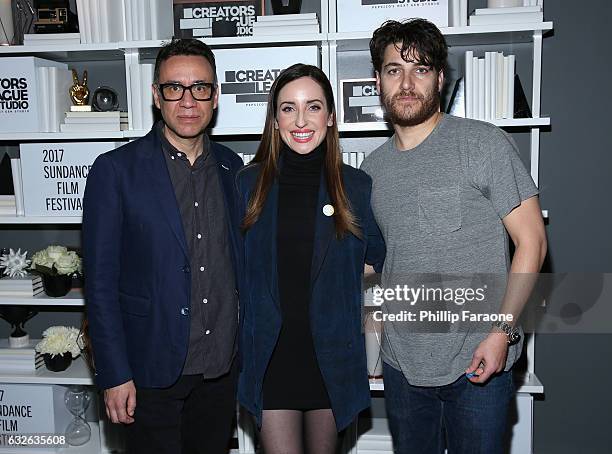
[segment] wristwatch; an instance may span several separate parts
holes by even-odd
[[[498,328],[504,332],[507,336],[508,340],[507,341],[509,345],[513,345],[519,342],[521,336],[519,332],[518,328],[514,328],[506,322],[500,321],[495,321],[492,325]]]

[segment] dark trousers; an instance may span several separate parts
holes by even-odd
[[[446,443],[449,454],[502,454],[506,451],[505,446],[509,407],[515,391],[511,372],[504,372],[495,375],[484,385],[473,384],[463,376],[449,385],[433,387],[420,387],[410,385],[402,373],[383,362],[383,369],[385,388],[385,400],[389,425],[393,440],[395,454],[442,454],[444,450],[443,428],[446,433]]]
[[[216,379],[203,379],[201,375],[184,375],[171,387],[162,389],[148,388],[137,388],[136,398],[137,404],[134,417],[135,422],[127,426],[127,454],[227,454],[233,427],[232,423],[236,412],[236,389],[238,370],[235,360],[230,372]]]

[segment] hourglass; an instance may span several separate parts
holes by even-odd
[[[66,429],[66,440],[69,445],[78,446],[85,444],[90,440],[91,434],[91,429],[85,418],[85,413],[90,403],[91,397],[86,387],[82,386],[69,386],[64,395],[64,401],[67,408],[74,417]]]

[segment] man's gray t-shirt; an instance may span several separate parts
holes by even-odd
[[[373,178],[372,197],[373,212],[386,242],[387,253],[382,276],[383,285],[391,283],[400,276],[415,273],[497,273],[505,276],[510,266],[508,235],[501,220],[523,201],[535,195],[538,191],[517,152],[516,145],[505,132],[491,124],[444,114],[436,127],[423,142],[411,150],[399,151],[395,146],[394,136],[367,157],[360,168]],[[473,352],[487,334],[484,330],[477,332],[420,333],[408,332],[401,326],[402,322],[384,322],[383,353],[385,362],[403,372],[410,384],[418,386],[442,386],[453,382],[460,377],[471,362]],[[520,356],[522,343],[510,347],[506,365],[507,371]]]

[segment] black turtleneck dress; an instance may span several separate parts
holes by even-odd
[[[280,301],[283,322],[279,338],[266,372],[263,385],[263,409],[286,409],[307,410],[331,407],[329,399],[317,361],[312,338],[309,311],[311,290],[310,285],[311,267],[317,210],[323,209],[317,205],[324,155],[323,144],[307,155],[301,155],[284,146],[282,150],[282,164],[279,177],[278,213],[277,226],[277,266]]]

